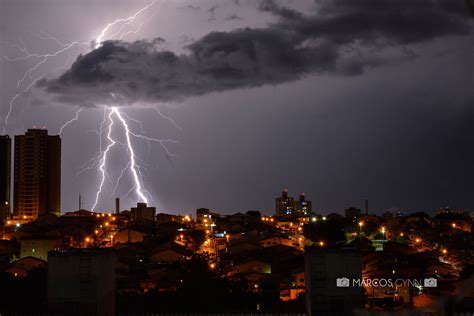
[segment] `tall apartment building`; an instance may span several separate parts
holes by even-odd
[[[286,188],[282,193],[280,197],[276,197],[275,204],[276,215],[285,215],[306,216],[312,213],[312,205],[311,201],[306,199],[305,194],[303,193],[299,195],[298,200],[296,200],[292,197],[288,195],[288,191]]]
[[[306,200],[305,194],[303,193],[299,195],[299,197],[297,201],[295,201],[295,215],[301,216],[305,216],[310,214],[312,210],[312,204],[310,200]]]
[[[10,201],[11,169],[11,138],[7,135],[2,135],[0,138],[0,225],[9,216],[10,212],[11,205]]]
[[[58,135],[54,136],[48,135],[48,131],[43,129],[30,129],[23,135],[19,135],[15,136],[14,156],[14,215],[23,218],[34,220],[39,216],[48,213],[59,215],[60,211],[61,162],[61,140]]]
[[[286,188],[282,193],[280,197],[276,198],[275,203],[276,215],[290,215],[294,213],[294,198],[288,196],[288,191]]]

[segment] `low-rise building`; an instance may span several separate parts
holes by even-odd
[[[140,243],[144,241],[145,236],[147,236],[147,234],[138,230],[135,230],[131,228],[124,228],[114,235],[114,243]]]
[[[29,257],[33,257],[41,259],[47,261],[48,257],[48,252],[54,250],[60,250],[62,247],[62,239],[54,237],[49,238],[45,237],[29,237],[21,239],[20,244],[20,258]]]
[[[148,207],[146,203],[137,203],[137,207],[131,208],[131,221],[155,221],[156,208],[154,207]]]
[[[70,314],[79,312],[83,314],[111,316],[115,315],[115,257],[114,253],[105,249],[77,249],[73,250],[52,251],[48,254],[48,295],[48,308],[49,312],[57,314]]]
[[[362,262],[360,253],[354,249],[348,248],[335,248],[307,247],[305,254],[305,272],[307,315],[312,316],[323,314],[351,314],[356,307],[363,307],[364,298],[362,288],[351,284],[352,279],[362,279]]]

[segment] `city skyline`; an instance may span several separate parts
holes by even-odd
[[[8,0],[0,0],[0,315],[310,316],[329,315],[473,315],[474,307],[474,101],[474,0]]]
[[[11,136],[21,134],[33,126],[44,126],[63,139],[62,212],[76,210],[78,195],[82,196],[86,210],[92,207],[101,179],[97,163],[89,170],[80,168],[98,153],[99,140],[96,133],[104,116],[103,103],[119,108],[135,133],[179,141],[167,143],[171,156],[155,143],[149,151],[147,142],[132,140],[137,153],[137,162],[143,166],[143,184],[155,201],[158,212],[181,213],[201,207],[227,212],[256,209],[272,214],[274,199],[282,189],[288,188],[294,196],[304,191],[313,202],[313,209],[327,213],[340,212],[353,205],[362,209],[365,197],[371,200],[371,211],[400,210],[433,212],[446,206],[470,211],[474,206],[470,184],[474,172],[472,142],[472,60],[469,55],[473,24],[466,6],[438,0],[433,8],[424,7],[417,2],[407,6],[394,1],[385,1],[386,8],[367,8],[363,2],[352,6],[343,1],[333,4],[309,1],[290,4],[270,1],[227,1],[218,4],[205,0],[196,5],[190,2],[136,1],[113,5],[107,1],[91,4],[91,14],[79,4],[54,3],[59,14],[52,18],[42,1],[2,2],[1,19],[10,27],[1,30],[0,54],[16,61],[2,60],[1,119],[6,120],[10,102],[14,99],[11,116],[4,133]],[[113,211],[115,197],[120,197],[124,208],[128,209],[140,202],[135,193],[127,194],[133,186],[133,176],[128,171],[113,193],[116,181],[126,164],[126,148],[115,147],[111,152],[110,172],[114,183],[106,183],[97,208]],[[140,64],[147,61],[148,55],[160,52],[164,64],[154,65],[149,69],[167,69],[166,75],[183,84],[179,87],[156,85],[157,95],[148,93],[155,76],[135,78],[126,68],[106,66],[101,57],[114,51],[141,72]],[[44,54],[53,52],[74,40],[84,42],[51,59],[22,81],[23,73],[42,58],[21,59],[23,44],[31,53]],[[144,8],[132,25],[117,36],[120,25],[101,37],[100,32],[111,22],[137,12]],[[218,67],[211,77],[202,77],[185,63],[199,55],[209,67]],[[105,74],[92,72],[90,79],[99,83],[91,87],[82,85],[84,61],[104,67]],[[345,28],[343,17],[357,19],[361,12],[370,12],[367,28]],[[138,82],[136,88],[121,87],[122,96],[103,79],[110,77]],[[117,118],[113,138],[122,143],[127,142]],[[254,64],[248,46],[249,39],[260,44],[254,47],[260,64]],[[383,23],[386,10],[406,12]],[[233,75],[220,66],[226,63],[241,71],[241,77]],[[296,50],[301,43],[317,45],[303,52]],[[289,48],[289,56],[269,54]],[[175,59],[180,73],[166,63]],[[196,79],[197,86],[183,79],[181,75]],[[91,43],[99,38],[118,42]],[[14,98],[31,85],[31,90]],[[213,52],[221,48],[224,57]],[[97,87],[107,87],[106,95]],[[318,24],[323,31],[314,31]],[[143,53],[143,60],[134,57]],[[224,80],[215,80],[219,74]]]

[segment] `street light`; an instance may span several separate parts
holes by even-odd
[[[363,233],[362,232],[362,227],[364,224],[364,222],[363,221],[359,221],[358,223],[359,227],[359,234]]]

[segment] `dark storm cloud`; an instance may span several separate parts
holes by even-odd
[[[260,9],[276,16],[279,20],[265,28],[253,29],[249,28],[239,29],[229,32],[213,32],[187,46],[188,54],[178,55],[169,51],[160,51],[157,47],[158,41],[138,41],[130,43],[119,41],[104,42],[101,47],[77,59],[70,69],[57,79],[41,81],[38,85],[57,95],[64,102],[88,105],[101,103],[128,104],[140,102],[179,100],[187,97],[227,90],[293,81],[312,73],[335,73],[345,75],[356,75],[362,73],[365,69],[416,57],[415,53],[404,45],[414,43],[421,43],[445,36],[470,34],[472,27],[466,8],[454,1],[442,0],[435,1],[423,0],[402,1],[398,0],[336,0],[318,2],[317,13],[309,15],[278,5],[272,1],[261,2]],[[398,55],[389,54],[385,51],[395,48],[399,48]]]

